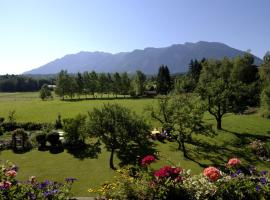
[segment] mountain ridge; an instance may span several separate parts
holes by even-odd
[[[174,44],[167,47],[155,48],[157,47],[147,47],[143,49],[138,49],[128,52],[111,53],[99,51],[90,52],[86,51],[81,51],[74,54],[68,54],[60,58],[58,58],[46,64],[32,70],[22,73],[25,74],[54,74],[63,69],[71,73],[74,73],[94,70],[97,72],[124,72],[133,73],[137,70],[140,70],[147,74],[155,74],[161,64],[167,65],[172,73],[179,73],[186,72],[188,68],[188,64],[191,59],[197,59],[199,60],[203,58],[214,59],[220,59],[224,57],[234,58],[234,57],[243,55],[245,52],[231,47],[223,43],[217,42],[212,42],[200,41],[195,43],[187,42],[183,44]],[[263,61],[255,56],[255,63],[259,64]]]

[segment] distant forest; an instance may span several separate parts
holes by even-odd
[[[51,85],[49,84],[54,84],[55,81],[54,78],[50,77],[51,76],[45,77],[47,76],[39,77],[31,77],[19,75],[4,75],[0,76],[0,92],[31,92],[40,90],[41,86],[45,84]]]

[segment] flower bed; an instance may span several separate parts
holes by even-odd
[[[46,180],[42,182],[38,182],[35,176],[30,177],[28,181],[18,181],[16,178],[18,170],[18,167],[9,162],[5,162],[7,163],[0,165],[0,199],[3,200],[36,200],[34,199],[41,200],[64,200],[69,199],[70,195],[71,186],[75,179],[73,178],[67,178],[65,183],[62,183]]]
[[[125,169],[117,170],[118,175],[110,182],[105,183],[102,187],[96,190],[90,189],[89,192],[94,192],[99,194],[98,198],[103,199],[104,197],[107,199],[189,199],[198,199],[196,200],[205,199],[218,200],[227,199],[270,199],[270,179],[267,171],[257,171],[254,167],[244,166],[238,158],[232,158],[223,166],[225,166],[222,170],[212,166],[206,167],[200,175],[191,175],[190,170],[186,170],[175,166],[165,166],[155,171],[151,168],[151,164],[156,160],[156,157],[149,155],[141,160],[141,166]]]

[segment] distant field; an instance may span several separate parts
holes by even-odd
[[[39,93],[0,93],[0,116],[7,118],[9,112],[15,110],[16,112],[15,117],[16,121],[23,122],[27,122],[31,121],[36,122],[54,122],[56,119],[58,114],[61,114],[62,118],[73,117],[77,114],[81,113],[85,114],[89,111],[95,107],[99,107],[107,103],[118,103],[132,109],[134,111],[139,114],[143,113],[145,106],[152,104],[156,101],[153,99],[106,99],[107,95],[103,95],[104,99],[75,101],[62,101],[57,98],[53,100],[43,101],[39,98]]]
[[[153,165],[155,169],[165,164],[169,160],[183,167],[192,169],[192,173],[200,173],[205,166],[212,165],[222,166],[230,158],[235,156],[240,158],[243,162],[254,165],[260,169],[270,170],[270,163],[259,160],[253,155],[249,149],[249,142],[256,139],[266,140],[270,141],[270,120],[262,118],[259,114],[245,115],[226,114],[224,118],[223,123],[223,131],[219,131],[216,136],[209,137],[203,136],[193,136],[194,144],[188,144],[187,148],[190,159],[184,159],[182,153],[177,148],[177,144],[173,142],[168,142],[164,143],[157,142],[155,147],[158,152],[160,160]],[[90,187],[97,187],[105,181],[113,177],[115,173],[108,167],[109,155],[104,148],[97,158],[88,158],[81,160],[68,153],[67,151],[57,154],[52,154],[48,151],[42,152],[35,150],[22,154],[16,154],[11,151],[4,151],[0,152],[0,160],[10,160],[20,166],[19,179],[26,179],[31,175],[36,175],[40,180],[47,179],[52,179],[61,181],[66,177],[74,177],[78,179],[73,188],[73,191],[76,196],[92,196],[86,191]],[[105,103],[118,103],[130,108],[139,114],[143,114],[144,106],[151,104],[155,104],[157,100],[151,99],[140,99],[96,100],[92,100],[72,102],[64,102],[57,99],[50,101],[41,101],[38,97],[38,93],[0,93],[0,116],[6,117],[9,111],[16,110],[16,120],[22,121],[54,122],[59,112],[63,118],[72,117],[79,113],[86,113],[94,107],[98,107]],[[206,113],[205,120],[210,123],[215,124],[215,120],[210,115]]]

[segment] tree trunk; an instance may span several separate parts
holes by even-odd
[[[181,141],[181,144],[183,152],[184,157],[187,158],[188,157],[187,154],[185,146],[184,141]]]
[[[115,169],[113,161],[114,153],[115,149],[112,148],[111,150],[110,159],[110,168],[114,170],[116,170],[116,167]]]
[[[218,130],[222,130],[222,122],[221,117],[217,117],[219,118],[216,118],[217,124],[217,128]]]

